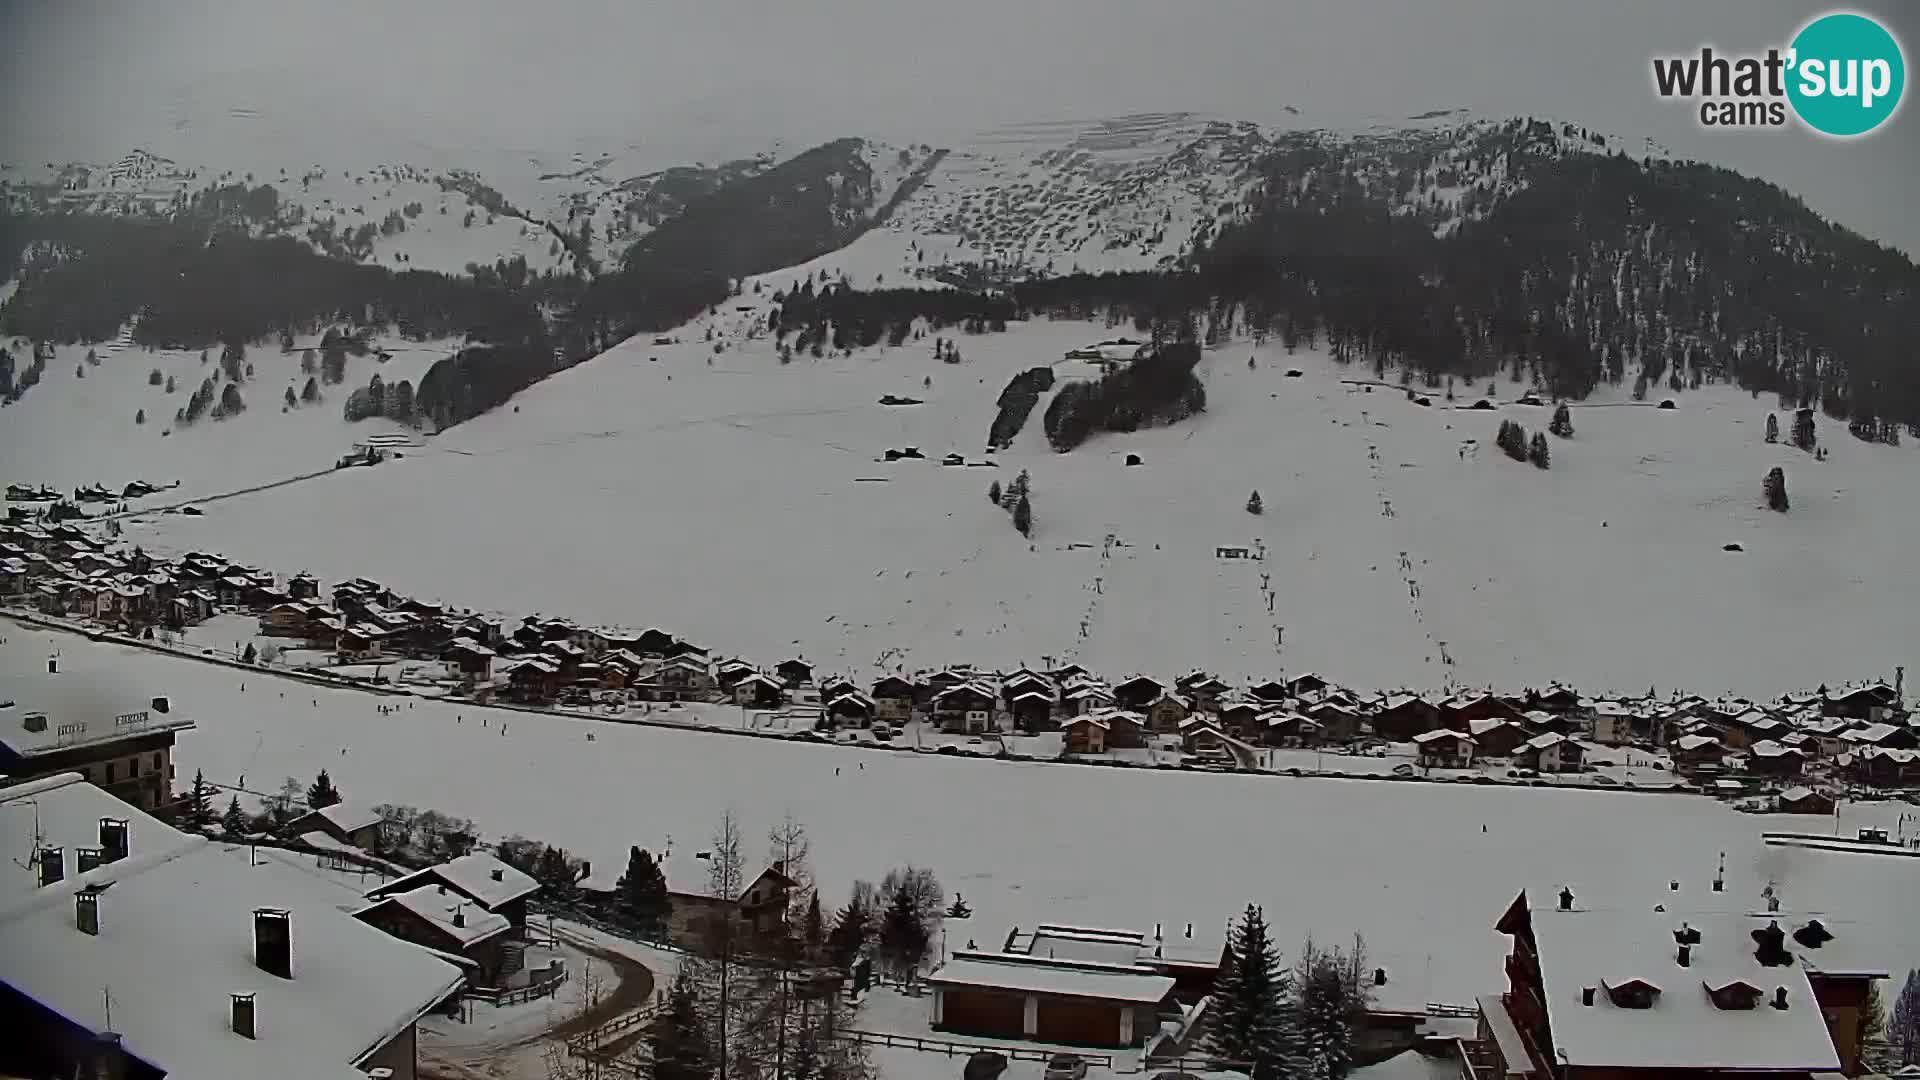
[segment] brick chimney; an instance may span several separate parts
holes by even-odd
[[[64,876],[64,847],[48,846],[40,849],[37,856],[39,867],[39,886],[44,887],[63,881]]]
[[[94,888],[85,888],[75,894],[75,916],[76,928],[83,933],[95,936],[99,934],[99,898],[101,890]]]
[[[104,861],[110,863],[125,858],[130,852],[130,830],[128,820],[102,817],[99,824],[99,835],[100,845],[105,854]]]
[[[254,937],[256,966],[261,970],[283,979],[291,979],[291,956],[290,913],[284,909],[260,908],[254,910]]]
[[[249,1039],[256,1039],[256,1002],[254,993],[232,993],[230,997],[230,1026],[234,1033]]]

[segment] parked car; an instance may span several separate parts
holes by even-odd
[[[963,1070],[963,1080],[996,1080],[1008,1068],[1008,1059],[1002,1054],[989,1051],[979,1051],[970,1056]]]
[[[1598,786],[1617,786],[1617,781],[1612,777],[1604,774],[1593,776],[1592,783]]]
[[[1393,775],[1405,777],[1413,776],[1415,771],[1414,767],[1410,764],[1403,763],[1395,766],[1392,771]]]
[[[1061,1053],[1050,1058],[1045,1069],[1043,1080],[1085,1080],[1087,1073],[1087,1062],[1077,1054]]]

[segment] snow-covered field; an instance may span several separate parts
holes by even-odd
[[[381,716],[379,700],[11,626],[0,648],[62,653],[62,673],[169,695],[199,726],[181,738],[176,756],[182,785],[199,769],[212,782],[272,791],[282,777],[328,769],[349,799],[402,802],[472,817],[491,838],[514,832],[561,845],[601,866],[622,865],[628,845],[704,845],[722,811],[733,810],[758,855],[758,836],[790,813],[810,829],[816,876],[836,903],[850,883],[906,862],[933,867],[948,891],[963,894],[975,915],[947,925],[949,948],[1045,920],[1212,932],[1248,902],[1263,904],[1287,947],[1308,933],[1333,941],[1359,930],[1406,999],[1461,1001],[1499,987],[1503,942],[1490,926],[1521,887],[1551,891],[1566,883],[1593,905],[1712,904],[1708,883],[1725,852],[1728,908],[1756,905],[1771,880],[1790,908],[1819,911],[1844,934],[1872,934],[1894,969],[1920,965],[1920,869],[1910,860],[1762,846],[1765,821],[1700,797],[1191,774],[970,760],[598,723],[429,702]],[[1903,804],[1849,805],[1840,826],[1896,822]],[[1682,881],[1684,902],[1666,892],[1669,879]]]
[[[396,338],[375,339],[371,344],[392,354],[383,363],[373,355],[349,358],[343,384],[322,387],[323,399],[283,412],[285,390],[301,393],[308,376],[301,372],[301,352],[319,340],[299,337],[294,353],[283,353],[277,343],[249,348],[247,358],[256,372],[240,388],[247,409],[238,415],[181,426],[174,418],[205,377],[224,387],[217,349],[209,350],[203,365],[200,351],[147,350],[126,342],[58,347],[40,382],[0,413],[0,482],[49,485],[64,492],[97,483],[117,491],[134,479],[181,486],[132,505],[169,505],[329,468],[357,442],[377,433],[405,431],[400,425],[377,417],[349,425],[341,415],[346,395],[378,373],[386,384],[419,380],[434,362],[459,347],[452,341],[411,342]],[[24,366],[32,345],[16,338],[4,342]],[[97,366],[84,362],[90,350],[100,359]],[[151,372],[158,370],[163,382],[151,385]]]
[[[636,339],[522,393],[511,405],[446,432],[403,460],[216,504],[201,518],[152,517],[127,526],[127,539],[163,550],[209,548],[246,561],[338,579],[360,575],[455,605],[630,626],[655,625],[766,664],[798,652],[824,671],[1073,659],[1110,675],[1212,668],[1229,678],[1315,670],[1357,687],[1532,686],[1563,679],[1587,692],[1685,689],[1761,696],[1867,676],[1890,676],[1916,634],[1920,579],[1895,574],[1920,490],[1915,447],[1867,446],[1822,422],[1826,462],[1762,440],[1768,401],[1722,388],[1680,394],[1673,412],[1599,398],[1573,410],[1575,437],[1552,441],[1553,469],[1544,472],[1500,456],[1491,439],[1502,417],[1544,429],[1549,409],[1508,404],[1493,412],[1411,404],[1395,388],[1362,389],[1322,356],[1235,343],[1203,360],[1209,412],[1177,427],[1095,438],[1067,456],[1046,447],[1039,406],[1013,447],[978,466],[997,396],[1015,371],[1050,363],[1063,378],[1090,374],[1062,352],[1117,332],[1093,323],[1041,322],[959,341],[963,364],[936,362],[929,341],[783,365],[757,327],[780,273],[716,318],[714,345],[697,322],[664,347]],[[163,444],[122,423],[94,445],[49,431],[4,436],[7,444],[145,466],[144,446]],[[1025,541],[984,492],[1031,471],[1035,534]],[[295,445],[264,435],[206,468],[248,472]],[[1760,479],[1774,463],[1785,466],[1794,509],[1782,516],[1760,507]],[[1218,559],[1225,546],[1265,549],[1265,559]],[[877,461],[887,450],[912,446],[928,460]],[[56,474],[56,484],[112,471],[98,466]],[[880,406],[886,393],[925,399],[923,406]],[[349,437],[329,408],[328,441]],[[965,454],[969,467],[940,466],[947,451]],[[1265,515],[1243,511],[1258,488]],[[1460,386],[1462,407],[1486,388]]]

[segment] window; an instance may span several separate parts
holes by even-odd
[[[116,781],[116,776],[117,768],[115,763],[110,762],[105,765],[105,782],[110,785]]]
[[[157,752],[152,755],[152,767],[153,771],[161,771],[163,767],[163,755]]]

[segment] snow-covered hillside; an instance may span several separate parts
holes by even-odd
[[[360,439],[404,428],[381,418],[347,424],[341,410],[348,392],[378,373],[385,382],[415,381],[459,343],[374,339],[372,355],[349,358],[343,383],[321,387],[322,400],[283,410],[285,392],[291,388],[298,399],[309,376],[301,372],[302,352],[318,345],[318,339],[297,338],[292,354],[264,344],[246,353],[255,373],[240,386],[245,412],[217,420],[207,416],[188,426],[176,423],[176,415],[205,378],[225,386],[217,348],[202,363],[200,351],[144,350],[124,339],[96,346],[58,347],[40,382],[0,413],[0,477],[7,483],[46,484],[64,492],[96,483],[117,491],[133,480],[180,486],[146,499],[146,505],[167,505],[328,469]],[[23,363],[31,354],[30,342],[0,339]],[[90,351],[99,364],[85,362]]]
[[[1762,441],[1767,402],[1722,388],[1681,394],[1676,411],[1600,399],[1573,410],[1575,437],[1553,441],[1550,472],[1504,458],[1491,443],[1501,418],[1544,429],[1549,409],[1507,403],[1495,411],[1411,404],[1397,388],[1364,389],[1322,356],[1237,344],[1210,353],[1202,365],[1209,411],[1177,427],[1096,438],[1067,456],[1047,448],[1038,413],[993,464],[981,452],[999,393],[1014,372],[1049,363],[1065,378],[1092,374],[1064,351],[1114,334],[1101,324],[1037,323],[958,341],[963,363],[936,362],[930,339],[841,358],[779,362],[756,300],[720,312],[712,344],[698,322],[666,346],[635,340],[519,395],[513,405],[446,432],[405,460],[222,503],[203,518],[152,518],[128,525],[128,538],[161,549],[213,548],[243,560],[341,578],[363,574],[458,605],[672,629],[714,648],[770,662],[796,652],[829,671],[1072,658],[1107,673],[1213,668],[1230,677],[1315,669],[1357,686],[1538,685],[1560,678],[1592,691],[1685,688],[1763,695],[1892,670],[1914,635],[1917,585],[1893,574],[1916,501],[1915,447],[1866,446],[1823,424],[1827,461]],[[1024,468],[1032,473],[1033,538],[1022,539],[984,493]],[[1785,466],[1794,509],[1782,516],[1761,507],[1761,479],[1773,464]],[[1220,547],[1248,547],[1264,559],[1219,558]],[[879,405],[883,395],[925,399],[923,405]],[[879,460],[911,446],[927,459]],[[1243,509],[1257,488],[1265,515]]]

